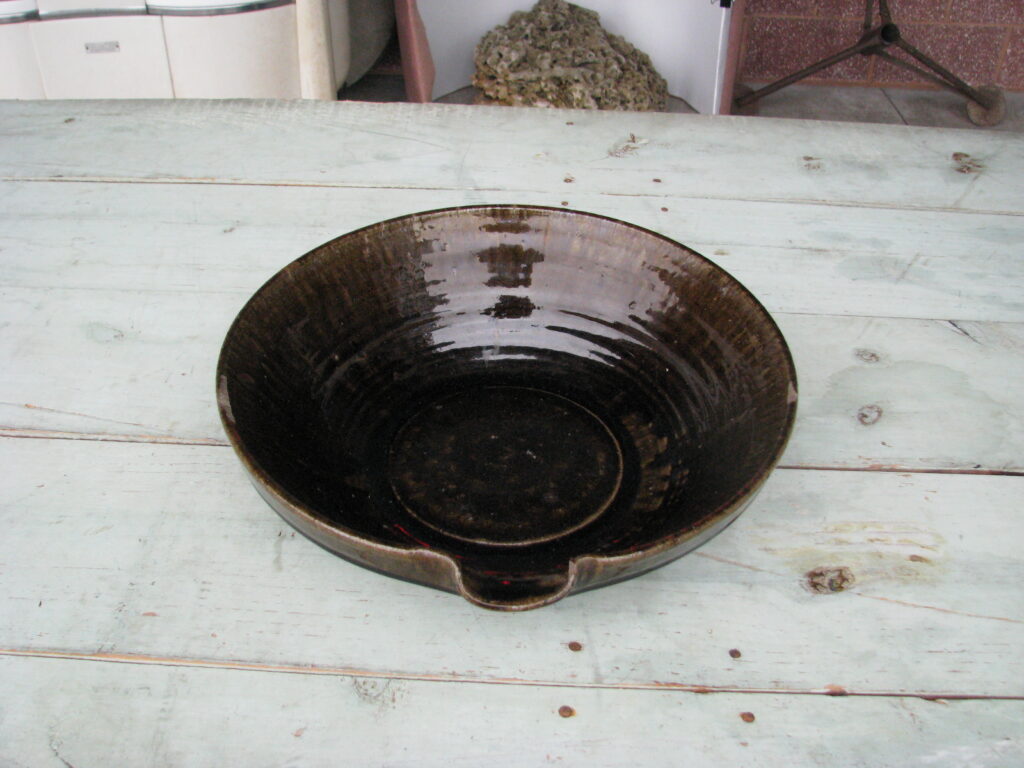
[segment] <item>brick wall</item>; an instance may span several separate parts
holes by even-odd
[[[981,85],[995,83],[1011,90],[1024,90],[1024,0],[889,0],[890,10],[905,39],[932,58],[972,84]],[[864,19],[865,0],[746,0],[739,81],[744,82],[764,82],[779,78],[855,43],[859,39]],[[935,87],[906,71],[876,57],[856,56],[817,74],[805,82],[837,84],[907,87]],[[900,54],[894,46],[889,52]]]

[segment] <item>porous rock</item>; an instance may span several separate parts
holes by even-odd
[[[531,10],[513,13],[506,24],[497,27],[486,34],[476,48],[473,84],[480,90],[484,102],[515,106],[540,106],[616,110],[664,111],[666,107],[667,83],[655,70],[648,55],[640,51],[620,36],[610,34],[600,26],[598,13],[560,0],[540,0]]]

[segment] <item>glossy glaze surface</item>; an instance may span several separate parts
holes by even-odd
[[[388,221],[339,237],[286,267],[257,292],[236,319],[224,343],[218,371],[218,397],[227,433],[264,497],[289,521],[328,548],[374,569],[453,591],[487,607],[519,609],[545,604],[580,589],[624,578],[683,554],[725,527],[750,500],[782,452],[796,411],[795,373],[783,338],[763,307],[732,277],[691,250],[652,232],[610,219],[566,210],[517,206],[486,206],[428,212]]]

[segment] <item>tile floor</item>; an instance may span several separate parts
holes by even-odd
[[[955,94],[936,90],[859,87],[837,87],[796,84],[760,100],[758,114],[763,117],[794,118],[941,127],[952,127],[1019,132],[1024,132],[1024,92],[1006,92],[1007,112],[1004,122],[992,128],[979,129],[967,119],[964,99]],[[341,92],[338,97],[345,100],[378,101],[404,101],[406,97],[402,76],[394,71],[383,73],[373,71]],[[477,92],[471,86],[439,98],[437,102],[472,104]],[[682,99],[670,98],[669,111],[683,113],[694,111]]]

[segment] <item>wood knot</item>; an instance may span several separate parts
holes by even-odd
[[[883,409],[879,406],[875,404],[870,404],[859,409],[857,413],[857,419],[860,424],[867,426],[877,423],[883,414]]]
[[[979,173],[985,168],[984,164],[974,158],[968,154],[963,152],[957,152],[952,154],[952,158],[955,164],[954,168],[958,173],[967,174],[974,174]]]
[[[824,594],[842,592],[854,584],[855,578],[851,569],[845,566],[833,566],[829,567],[821,567],[808,571],[805,575],[804,585],[810,591],[817,594]]]
[[[568,718],[573,717],[576,713],[573,707],[566,705],[562,705],[558,710],[559,715],[564,718]]]
[[[867,363],[877,363],[880,359],[880,355],[872,350],[864,349],[857,349],[854,354],[860,361]]]

